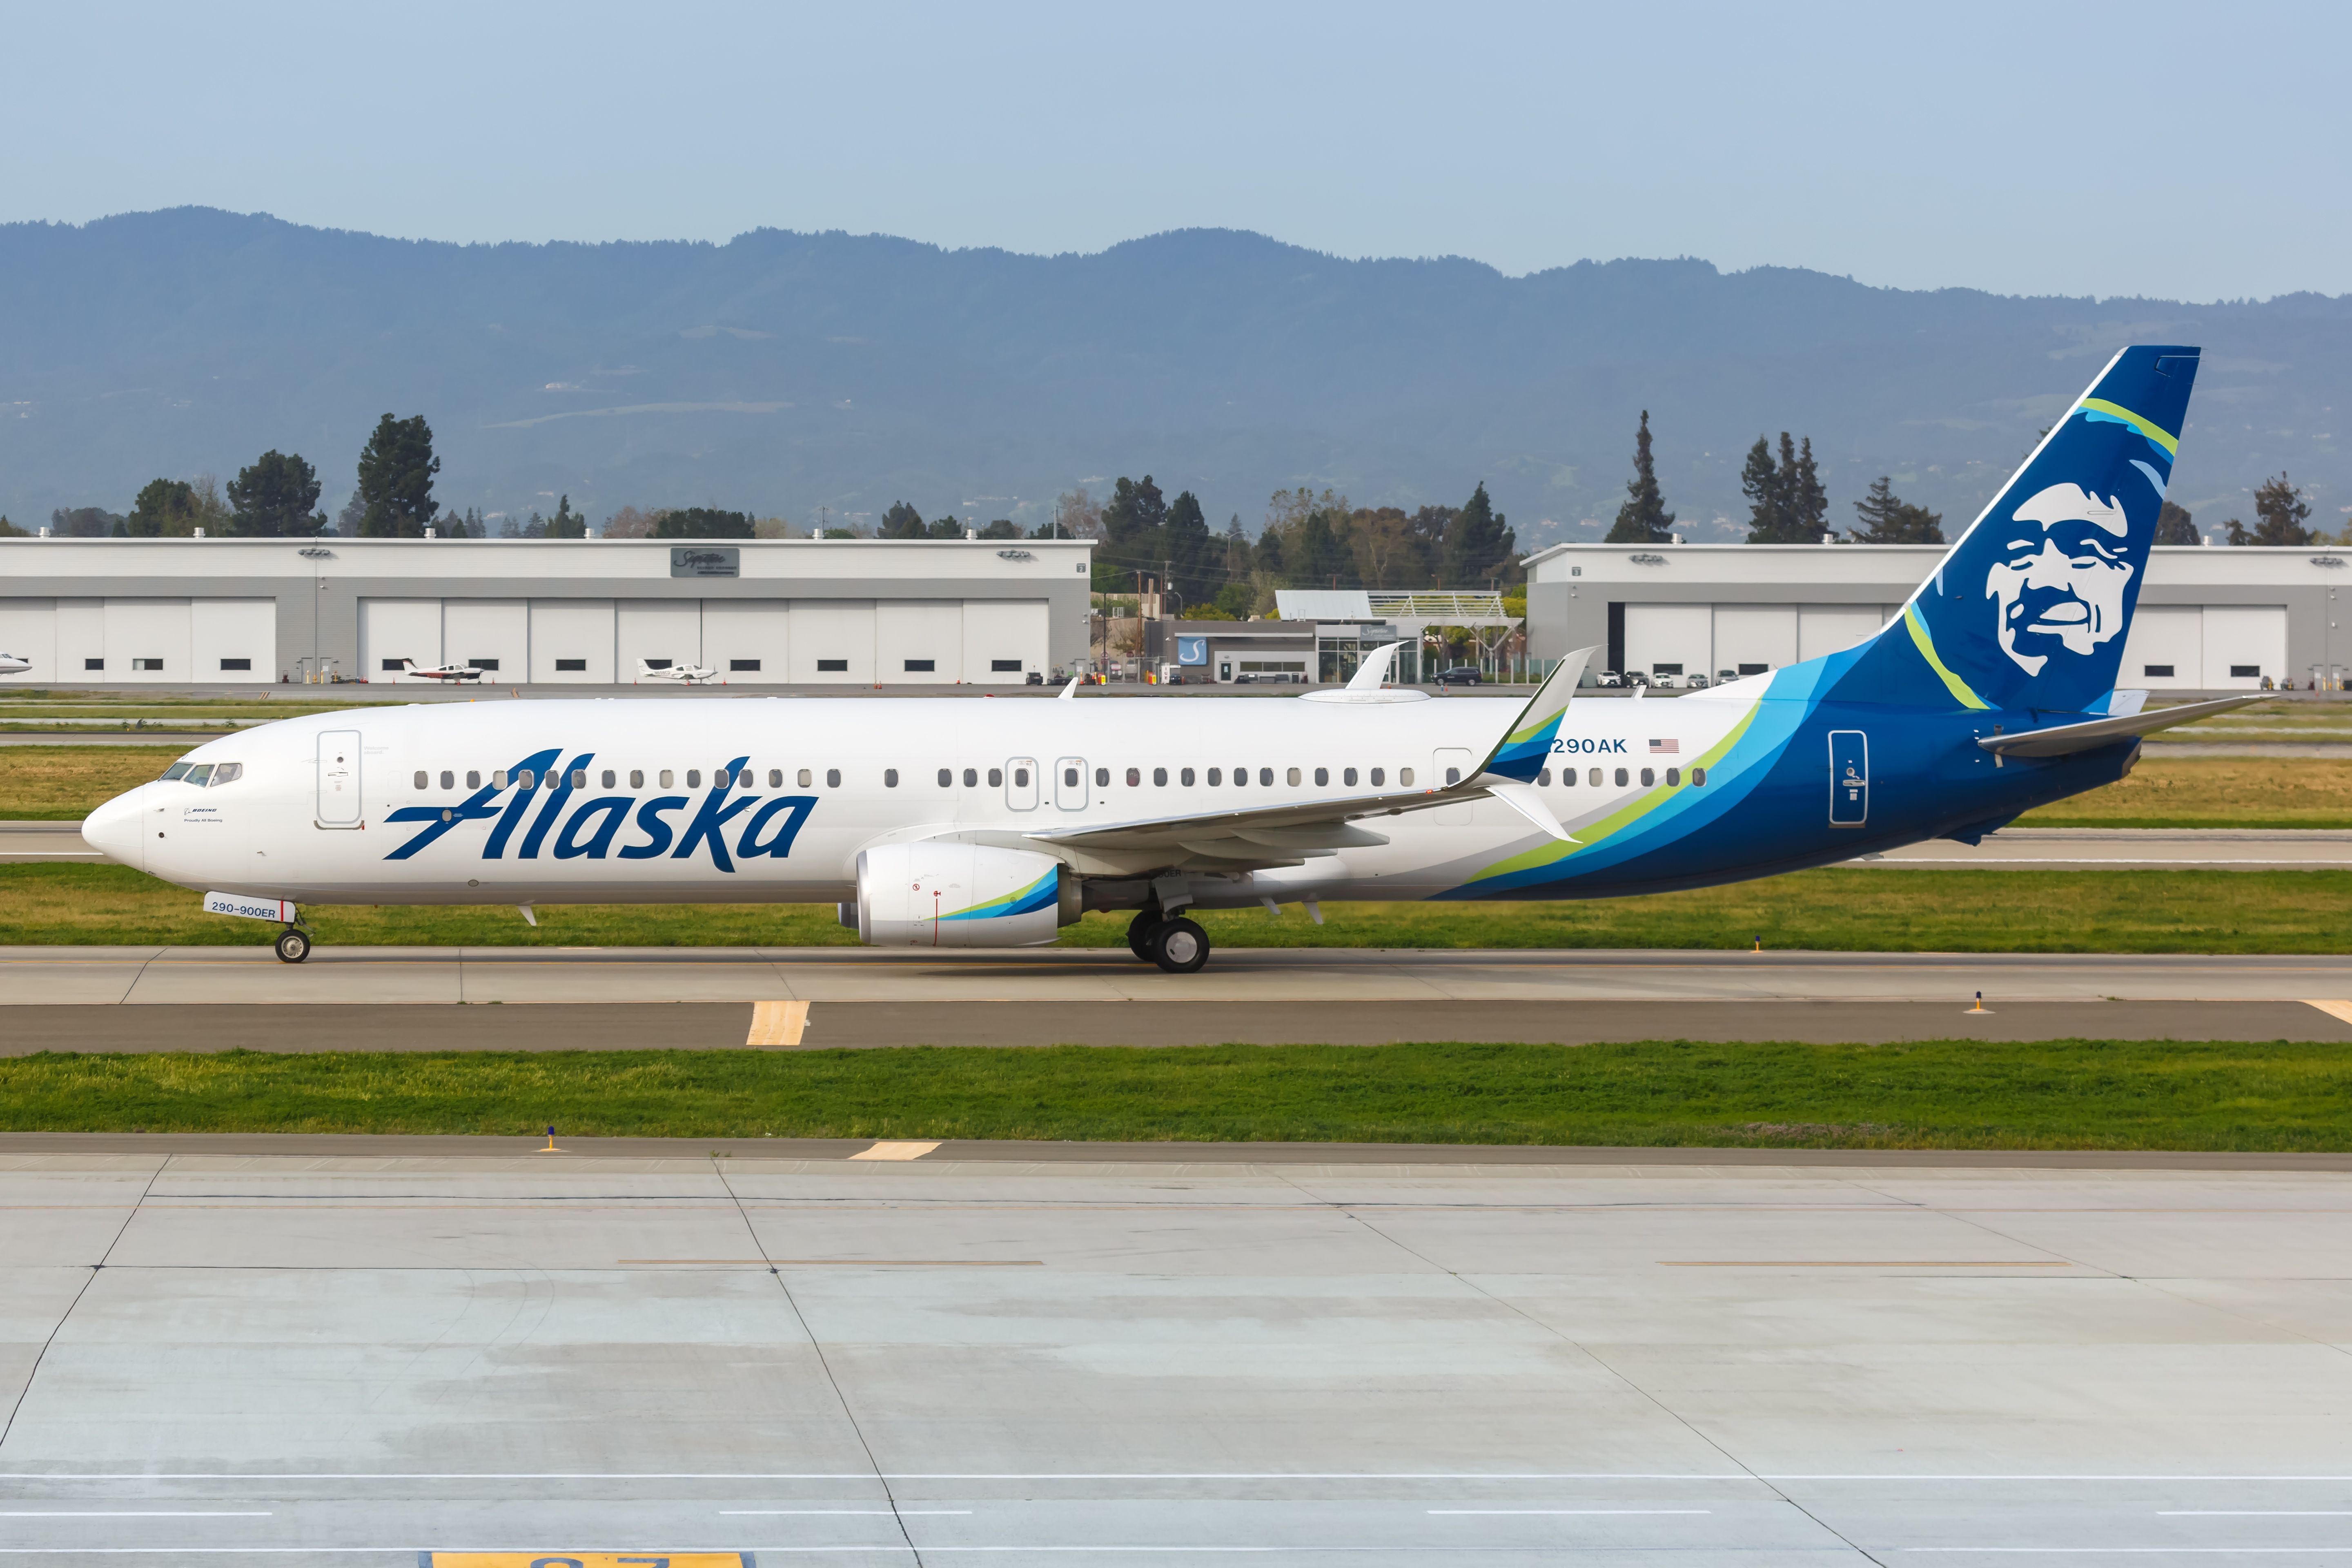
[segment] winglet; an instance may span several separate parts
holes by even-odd
[[[1056,700],[1074,700],[1082,679],[1078,677],[1073,677],[1059,695]]]
[[[1566,712],[1586,664],[1598,649],[1597,646],[1572,651],[1559,661],[1486,758],[1479,772],[1523,784],[1531,783],[1548,761],[1554,736]]]
[[[1358,670],[1344,689],[1349,692],[1378,692],[1387,681],[1397,652],[1404,646],[1401,640],[1384,646],[1363,657]]]

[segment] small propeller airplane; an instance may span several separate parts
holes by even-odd
[[[641,658],[637,661],[639,679],[661,679],[687,684],[707,683],[719,679],[719,672],[715,669],[689,663],[676,663]]]
[[[403,658],[403,673],[416,678],[449,681],[480,680],[486,672],[482,669],[468,665],[454,664],[443,664],[428,667],[418,666],[413,659]]]
[[[30,660],[0,651],[0,675],[26,673],[33,668]]]

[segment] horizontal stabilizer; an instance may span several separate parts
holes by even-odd
[[[1976,742],[1980,749],[2005,756],[2043,757],[2065,755],[2097,748],[2185,722],[2234,710],[2266,700],[2263,695],[2249,695],[2038,730],[1982,737]]]

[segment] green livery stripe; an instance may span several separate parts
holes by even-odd
[[[2167,452],[2177,457],[2178,437],[2163,430],[2147,418],[2107,400],[2087,397],[2078,405],[2081,409],[2095,411],[2126,423],[2145,437],[2164,447]]]
[[[1627,829],[1681,793],[1676,787],[1659,785],[1631,801],[1610,816],[1572,829],[1580,841],[1576,844],[1547,843],[1479,870],[1469,884],[1557,863]],[[1760,712],[1760,701],[1752,705],[1724,738],[1690,765],[1712,769],[1732,750]]]
[[[1960,677],[1945,665],[1934,647],[1931,637],[1915,605],[1906,605],[1904,620],[1915,646],[1922,657],[1944,683],[1953,697],[1966,708],[1989,710],[1990,705],[1979,698]]]

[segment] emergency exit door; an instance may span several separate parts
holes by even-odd
[[[1868,812],[1869,770],[1865,732],[1857,731],[1835,731],[1829,733],[1831,781],[1830,826],[1860,826],[1865,825]]]
[[[332,731],[320,732],[317,739],[317,824],[323,827],[357,827],[362,821],[362,760],[361,733],[356,731]]]

